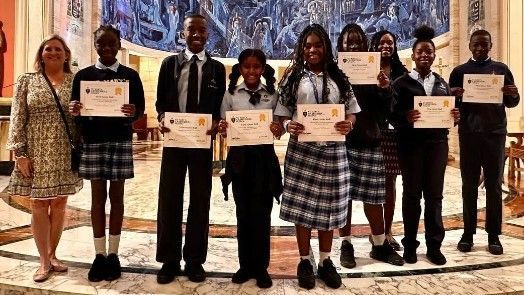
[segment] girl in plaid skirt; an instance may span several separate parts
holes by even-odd
[[[94,44],[99,57],[96,64],[81,70],[76,75],[73,82],[72,99],[70,106],[70,113],[76,117],[81,128],[82,142],[83,140],[79,170],[79,176],[91,180],[92,199],[91,216],[96,256],[88,275],[89,280],[95,282],[103,280],[113,281],[121,276],[121,269],[118,257],[118,249],[124,211],[124,205],[123,200],[125,179],[133,178],[132,137],[132,121],[142,116],[144,109],[144,93],[141,80],[137,72],[132,69],[122,65],[117,61],[116,56],[120,47],[120,32],[110,26],[102,26],[94,32]],[[115,82],[123,82],[128,84],[129,103],[121,106],[122,117],[90,116],[82,113],[81,94],[80,90],[81,81],[100,81],[100,83]],[[105,231],[106,221],[105,206],[108,193],[107,184],[109,180],[109,198],[111,204],[109,226],[109,237],[108,250],[106,253],[106,242]]]
[[[310,289],[316,284],[309,253],[310,247],[311,229],[317,229],[320,248],[320,262],[318,268],[318,275],[330,288],[338,288],[341,284],[341,279],[329,257],[333,238],[333,229],[343,227],[346,222],[349,187],[349,174],[346,151],[343,142],[299,142],[298,137],[304,130],[304,126],[297,122],[296,104],[345,104],[345,120],[336,123],[334,127],[340,133],[346,135],[353,129],[355,114],[360,111],[348,79],[338,67],[333,56],[331,43],[325,30],[320,25],[314,24],[306,27],[299,37],[293,60],[279,86],[279,100],[275,112],[284,124],[285,128],[291,135],[285,159],[284,174],[284,187],[280,215],[283,220],[295,223],[297,240],[301,260],[297,269],[299,287]]]
[[[350,175],[350,197],[347,224],[339,230],[342,241],[340,261],[342,266],[351,268],[356,266],[353,247],[350,240],[351,228],[351,199],[364,202],[364,211],[370,225],[372,234],[370,238],[372,245],[370,256],[374,259],[396,265],[404,265],[403,259],[392,247],[385,237],[384,214],[383,206],[386,197],[384,160],[380,144],[381,133],[379,127],[385,125],[386,117],[389,115],[392,97],[392,92],[389,78],[384,72],[380,72],[377,78],[377,85],[372,84],[366,85],[352,85],[359,105],[363,110],[356,115],[357,120],[353,131],[346,138]],[[337,46],[339,51],[360,52],[367,52],[367,38],[361,27],[356,24],[349,24],[344,27],[339,37]]]

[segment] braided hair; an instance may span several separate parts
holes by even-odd
[[[238,58],[239,62],[232,67],[232,71],[229,76],[230,82],[228,88],[229,93],[233,94],[237,87],[238,80],[241,76],[240,69],[240,65],[249,57],[254,57],[258,59],[260,63],[264,65],[264,71],[262,75],[266,81],[266,89],[269,94],[275,94],[275,84],[276,80],[274,76],[275,75],[275,71],[271,66],[266,63],[266,57],[263,51],[256,49],[244,49],[240,54]]]
[[[367,50],[368,42],[367,36],[359,25],[354,23],[350,23],[345,26],[340,33],[340,34],[337,41],[337,49],[338,51],[342,51],[344,50],[343,46],[344,40],[344,38],[347,38],[351,33],[355,33],[360,36],[361,36],[362,43],[365,44],[364,47],[364,51]]]
[[[297,44],[294,50],[291,62],[287,68],[283,77],[279,83],[279,98],[282,105],[293,108],[293,112],[296,107],[298,86],[308,67],[304,57],[304,48],[308,37],[312,34],[317,35],[322,42],[324,50],[323,80],[322,103],[327,102],[329,93],[327,83],[328,77],[334,81],[340,92],[340,103],[348,104],[351,97],[353,97],[351,85],[346,75],[340,69],[335,61],[332,46],[328,35],[324,28],[317,24],[312,24],[307,26],[301,33],[298,39]]]

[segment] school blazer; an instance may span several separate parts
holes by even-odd
[[[166,58],[162,62],[158,78],[156,108],[159,122],[163,117],[165,112],[180,112],[179,102],[178,83],[181,71],[185,63],[189,62],[182,53],[177,55],[173,55]],[[198,106],[198,113],[212,114],[213,119],[219,120],[220,116],[220,109],[224,93],[226,88],[225,73],[225,68],[223,64],[216,60],[212,59],[210,55],[206,52],[207,59],[202,68],[202,76],[200,88],[200,96]]]

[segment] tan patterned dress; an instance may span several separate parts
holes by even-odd
[[[9,194],[28,196],[32,198],[50,198],[60,195],[70,195],[78,192],[82,188],[83,182],[76,174],[71,171],[71,151],[65,127],[50,89],[41,73],[31,73],[20,76],[16,85],[15,96],[12,103],[11,121],[7,145],[9,150],[26,149],[33,166],[33,174],[31,178],[24,178],[17,168],[13,171],[8,189]],[[67,110],[71,95],[71,90],[73,74],[66,74],[64,82],[56,90],[71,127],[73,123]]]

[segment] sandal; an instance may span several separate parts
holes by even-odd
[[[33,276],[33,280],[36,282],[43,282],[47,280],[51,275],[52,270],[53,268],[54,267],[50,266],[49,267],[46,271],[44,268],[44,271],[40,271],[40,268],[37,269]]]

